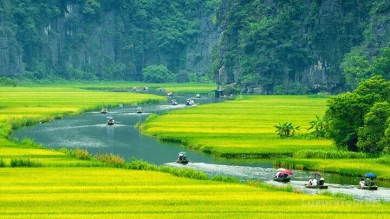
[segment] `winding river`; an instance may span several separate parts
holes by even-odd
[[[38,125],[17,130],[13,134],[12,138],[22,139],[26,137],[33,139],[37,142],[49,148],[75,148],[86,149],[92,154],[101,152],[117,154],[126,159],[136,158],[160,165],[168,165],[180,168],[186,167],[200,170],[212,175],[228,175],[238,177],[243,181],[248,180],[259,180],[279,186],[285,186],[286,184],[271,181],[276,171],[270,160],[236,160],[217,158],[186,148],[179,144],[160,142],[152,137],[141,135],[135,125],[143,121],[152,113],[158,114],[170,110],[178,110],[187,107],[197,107],[195,106],[186,106],[186,99],[192,98],[196,105],[219,102],[224,100],[210,95],[199,98],[184,95],[170,97],[166,104],[148,105],[142,106],[143,113],[136,113],[138,105],[126,106],[118,106],[117,108],[109,109],[107,114],[96,112],[85,113],[79,116],[69,117]],[[390,201],[390,182],[377,182],[380,187],[377,191],[370,191],[357,189],[359,178],[342,176],[335,174],[322,174],[330,185],[328,190],[335,193],[342,193],[352,195],[357,199],[375,201],[381,200]],[[320,190],[303,188],[311,173],[306,171],[294,170],[294,174],[290,185],[307,193],[319,194]],[[178,152],[183,150],[187,151],[188,156],[192,162],[184,166],[175,162]],[[115,118],[115,125],[109,126],[105,124],[109,115]],[[171,99],[177,99],[178,105],[171,105]]]

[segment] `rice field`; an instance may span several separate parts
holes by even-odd
[[[197,180],[175,177],[170,174],[150,171],[140,171],[109,168],[2,168],[0,172],[0,192],[3,196],[0,200],[0,218],[152,218],[222,218],[278,218],[282,217],[295,218],[327,218],[342,215],[343,218],[369,217],[382,218],[387,218],[390,212],[389,203],[370,203],[336,198],[322,195],[316,196],[272,190],[267,187],[257,187],[234,183],[216,182],[208,180]]]
[[[142,170],[132,170],[106,167],[95,160],[77,160],[59,151],[49,150],[30,142],[22,143],[8,141],[7,137],[14,128],[77,114],[89,110],[99,109],[102,105],[139,102],[158,101],[162,98],[151,95],[120,92],[91,91],[69,86],[30,87],[0,88],[0,161],[6,164],[4,168],[0,166],[0,218],[167,218],[278,218],[283,217],[294,218],[327,218],[334,217],[353,218],[362,217],[389,218],[390,203],[372,203],[321,195],[308,195],[276,188],[262,184],[250,182],[246,184],[204,180],[197,180],[174,176],[168,173]],[[256,119],[246,121],[253,129],[258,127],[256,121],[265,122],[257,117],[262,115],[255,110],[256,106],[252,97],[242,99],[254,105],[248,110]],[[41,164],[39,167],[10,167],[11,159],[28,159]],[[263,132],[271,138],[271,129],[259,126],[260,132],[252,132],[252,137]],[[219,136],[227,138],[232,132],[222,132],[225,127],[220,120]],[[233,113],[235,107],[231,106],[231,111],[221,111],[227,107],[223,105],[219,110],[225,114]],[[185,110],[177,115],[184,116],[191,113]],[[242,141],[250,146],[248,137]],[[236,136],[236,141],[240,143],[240,136]],[[322,147],[329,148],[326,141]],[[245,143],[241,148],[245,151]],[[248,135],[243,131],[242,136]],[[324,109],[318,107],[319,112]],[[202,118],[207,122],[209,118]],[[198,114],[203,115],[206,111]]]
[[[216,104],[211,104],[193,107],[167,113],[161,116],[153,116],[146,121],[141,127],[142,131],[147,134],[155,136],[161,140],[174,141],[179,141],[193,148],[220,156],[240,156],[243,154],[250,156],[290,155],[297,150],[310,149],[316,150],[320,149],[329,150],[334,148],[331,141],[324,139],[316,139],[307,137],[310,121],[316,120],[316,115],[322,117],[326,109],[326,104],[327,98],[314,98],[310,96],[241,96],[239,99]],[[300,131],[297,131],[296,136],[289,138],[280,138],[277,134],[274,126],[286,122],[291,122],[295,125],[300,126]]]

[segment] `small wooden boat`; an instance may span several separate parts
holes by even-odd
[[[179,161],[181,160],[176,160],[176,163],[187,164],[188,164],[189,161],[187,160],[183,160]]]
[[[306,189],[307,188],[318,189],[328,189],[328,185],[316,185],[316,186],[305,184]]]
[[[196,94],[196,98],[201,98],[200,94]]]
[[[107,114],[108,110],[107,112],[107,108],[102,108],[101,111],[102,114]]]
[[[187,164],[189,163],[189,160],[186,154],[186,152],[179,152],[178,159],[177,158],[176,163]]]
[[[370,190],[378,190],[378,186],[374,185],[375,186],[362,186],[364,187],[358,186],[359,189]]]
[[[170,102],[172,102],[172,105],[177,105],[178,104],[176,100],[174,99]]]
[[[279,178],[275,177],[273,179],[274,181],[283,182],[290,182],[290,178],[288,177],[283,177]]]
[[[140,107],[138,108],[137,109],[136,113],[143,113],[142,108]]]
[[[113,117],[110,116],[106,118],[108,119],[106,123],[108,125],[114,125],[115,121]]]

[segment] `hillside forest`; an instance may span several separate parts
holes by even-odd
[[[390,54],[389,42],[390,6],[389,0],[281,0],[277,1],[261,0],[111,0],[0,0],[0,76],[19,77],[37,81],[81,80],[88,81],[121,80],[127,81],[164,82],[190,82],[213,83],[220,85],[233,92],[265,94],[339,93],[356,89],[360,82],[375,75],[379,75],[389,80]]]

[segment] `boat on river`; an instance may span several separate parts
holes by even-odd
[[[313,185],[305,184],[306,189],[307,188],[316,189],[328,189],[328,185]]]
[[[293,175],[293,172],[289,170],[283,168],[279,168],[277,171],[276,175],[273,178],[274,181],[283,182],[290,182],[290,177],[288,176]]]
[[[108,119],[106,123],[108,125],[114,125],[115,121],[113,117],[111,116],[107,117],[107,119]]]
[[[179,152],[178,157],[176,161],[176,163],[187,164],[189,161],[188,156],[187,158],[186,152]]]
[[[286,177],[277,178],[279,177],[273,177],[273,180],[279,182],[290,182],[290,179],[292,178]]]
[[[378,186],[374,183],[374,179],[376,179],[376,174],[372,173],[368,173],[363,176],[367,178],[365,179],[362,177],[358,187],[359,189],[370,190],[378,190]]]
[[[378,186],[374,185],[375,186],[362,186],[364,187],[358,186],[359,189],[370,190],[378,190]]]
[[[138,107],[136,113],[143,113],[142,108],[140,107]]]
[[[102,108],[101,111],[102,114],[107,114],[108,112],[107,108]]]

